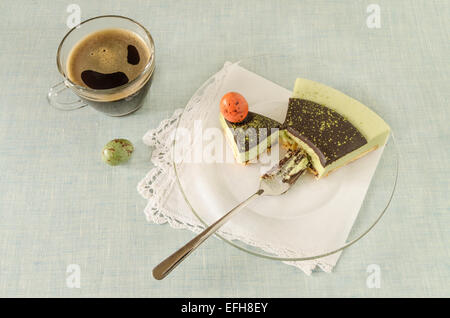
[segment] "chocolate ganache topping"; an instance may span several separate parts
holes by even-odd
[[[280,128],[281,124],[274,120],[265,116],[252,112],[248,112],[247,116],[242,122],[238,123],[231,123],[225,119],[227,126],[232,130],[234,138],[238,148],[239,152],[245,152],[256,146],[266,138],[271,135],[272,135],[273,131],[272,129],[276,129]]]
[[[308,145],[317,154],[322,165],[326,166],[342,157],[366,144],[367,140],[347,119],[335,111],[329,108],[305,99],[294,98],[290,98],[285,122],[283,126],[287,131]]]

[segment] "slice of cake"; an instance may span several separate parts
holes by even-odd
[[[278,141],[279,131],[281,124],[274,120],[265,116],[249,111],[246,117],[242,122],[237,123],[233,123],[225,119],[221,113],[220,116],[220,122],[225,134],[226,138],[232,149],[235,158],[238,163],[245,164],[256,158]]]
[[[309,158],[312,172],[319,178],[327,175],[332,171],[339,168],[373,150],[380,146],[384,145],[388,137],[390,130],[389,126],[375,113],[358,101],[330,87],[310,80],[298,78],[295,84],[293,96],[290,100],[286,117],[280,137],[283,145],[293,150],[300,148],[306,153]]]
[[[303,151],[299,150],[293,151],[289,150],[281,160],[261,177],[263,179],[270,179],[278,177],[281,178],[281,181],[287,183],[292,184],[302,175],[305,173],[309,165],[309,161],[307,157]]]

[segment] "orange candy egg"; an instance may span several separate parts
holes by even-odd
[[[220,102],[220,111],[224,118],[230,122],[234,123],[238,123],[243,121],[246,117],[248,113],[248,104],[245,98],[241,94],[234,92],[229,92],[223,96]]]

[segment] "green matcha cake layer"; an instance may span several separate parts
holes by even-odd
[[[280,123],[267,117],[250,111],[244,121],[240,123],[232,123],[228,121],[220,114],[220,123],[225,132],[226,137],[233,150],[233,153],[236,159],[240,163],[245,163],[255,158],[262,153],[273,144],[278,141]]]

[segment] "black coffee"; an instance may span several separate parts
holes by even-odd
[[[106,29],[88,35],[75,45],[69,55],[67,63],[67,74],[70,80],[76,84],[94,89],[108,89],[121,86],[133,80],[140,75],[148,62],[150,57],[150,53],[148,48],[144,41],[136,33],[123,29]],[[124,90],[120,95],[124,97],[134,93],[128,90]],[[118,100],[121,96],[116,96]]]

